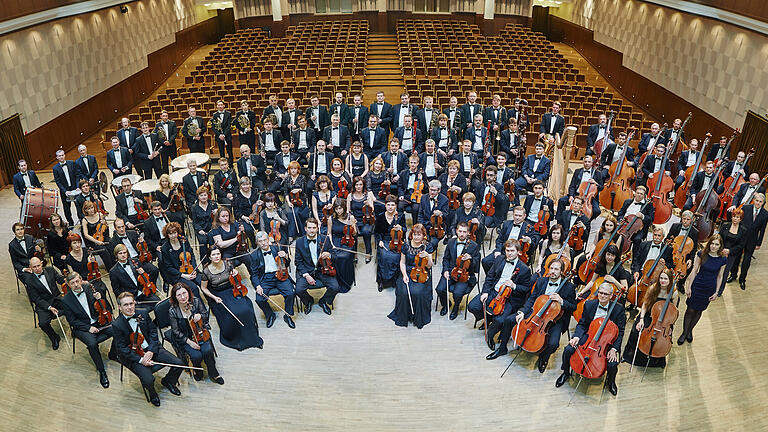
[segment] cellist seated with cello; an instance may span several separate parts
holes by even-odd
[[[646,202],[647,190],[645,186],[639,185],[634,188],[634,198],[625,200],[619,212],[617,217],[619,221],[626,220],[627,224],[632,224],[635,219],[635,215],[642,223],[642,228],[637,231],[630,239],[624,239],[624,241],[631,241],[632,250],[636,250],[640,243],[646,239],[648,234],[649,229],[653,222],[655,211],[654,207]]]
[[[650,175],[662,170],[661,165],[666,152],[666,146],[661,143],[657,143],[654,148],[653,153],[648,155],[645,160],[638,175],[639,180],[637,184],[646,185],[653,189],[652,185],[648,185],[646,184]],[[671,175],[670,166],[670,162],[667,158],[666,165],[662,168],[666,175]]]
[[[456,237],[449,240],[443,255],[442,268],[442,276],[437,285],[436,290],[438,301],[442,306],[440,316],[447,314],[449,307],[447,291],[453,292],[454,304],[449,319],[454,320],[458,315],[459,307],[463,299],[474,287],[478,282],[476,274],[479,269],[480,255],[480,249],[477,243],[469,239],[468,226],[467,222],[461,222],[456,227]],[[461,264],[466,265],[464,261],[469,261],[468,268],[454,272],[454,268]],[[453,277],[458,275],[458,280]],[[450,282],[450,286],[446,285]]]
[[[682,210],[688,210],[694,207],[696,202],[697,196],[706,194],[709,189],[712,188],[712,193],[722,194],[722,187],[718,184],[719,180],[714,173],[715,170],[714,161],[707,161],[704,171],[699,172],[694,175],[689,192],[691,192]]]
[[[528,266],[518,259],[519,243],[516,239],[509,239],[504,244],[504,254],[496,257],[491,268],[487,274],[483,286],[482,293],[471,300],[467,308],[475,317],[475,321],[485,321],[480,329],[487,329],[487,345],[495,351],[494,335],[500,331],[507,316],[516,312],[524,303],[530,291],[532,283],[532,275]],[[489,310],[492,304],[496,307],[497,311]],[[492,302],[498,296],[500,297],[498,301]],[[507,340],[502,340],[502,346]]]
[[[539,241],[539,237],[533,229],[533,224],[525,219],[525,212],[523,206],[516,206],[513,210],[513,220],[505,221],[496,239],[496,248],[493,252],[482,259],[482,265],[487,275],[495,261],[503,252],[506,242],[511,239],[517,240],[521,248],[524,246],[520,243],[528,243],[529,259],[538,245]]]
[[[663,251],[662,257],[665,261],[665,266],[671,269],[674,265],[671,246],[665,248],[662,242],[665,238],[664,228],[656,226],[653,231],[653,239],[650,241],[643,241],[633,253],[631,266],[630,268],[635,282],[639,281],[642,275],[643,268],[648,261],[655,261]]]
[[[291,318],[294,314],[295,285],[288,273],[290,262],[286,252],[277,245],[270,245],[269,235],[264,231],[259,231],[255,234],[258,247],[251,252],[249,272],[251,276],[251,281],[256,293],[255,302],[264,313],[267,320],[267,329],[273,326],[277,314],[271,309],[269,295],[283,295],[285,308],[283,319],[290,328],[295,328],[295,324]],[[278,262],[278,258],[282,259],[282,269]]]
[[[619,363],[619,356],[626,320],[624,307],[617,303],[610,307],[611,299],[614,292],[613,286],[609,283],[603,283],[597,289],[597,299],[590,300],[585,303],[583,314],[577,325],[573,336],[564,350],[562,360],[562,373],[556,381],[555,386],[559,388],[571,377],[571,358],[575,353],[578,347],[588,342],[590,338],[589,329],[594,320],[600,318],[606,318],[615,324],[618,328],[618,334],[605,355],[607,362],[607,372],[604,385],[612,395],[616,396],[618,391],[615,381]]]
[[[582,202],[587,205],[591,206],[591,221],[600,215],[600,207],[598,198],[599,192],[604,188],[604,178],[603,171],[593,166],[593,157],[587,154],[583,159],[583,167],[576,170],[572,176],[568,191],[568,195],[560,198],[557,207],[558,213],[561,213],[577,196],[582,198]],[[592,197],[589,202],[585,202],[585,197],[581,196],[582,192]]]

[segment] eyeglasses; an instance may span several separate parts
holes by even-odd
[[[135,306],[137,302],[133,301],[128,303],[123,303],[122,306]]]
[[[611,292],[602,292],[598,291],[598,295],[608,296],[612,294]]]

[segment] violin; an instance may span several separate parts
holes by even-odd
[[[233,288],[233,297],[247,296],[248,292],[247,288],[242,281],[242,279],[239,273],[233,275],[231,268],[230,270],[229,281]]]
[[[326,225],[327,223],[327,218],[331,216],[332,212],[332,204],[327,204],[322,209],[322,214],[321,225]]]
[[[639,336],[637,349],[649,357],[660,358],[666,357],[671,350],[672,344],[672,334],[673,326],[679,316],[679,312],[675,305],[671,302],[679,275],[676,274],[674,279],[669,288],[669,292],[666,299],[663,303],[659,302],[655,302],[650,312],[652,318],[651,325],[641,331]]]
[[[673,241],[672,245],[673,249],[673,254],[674,270],[676,274],[686,275],[687,267],[686,258],[692,251],[694,247],[694,241],[688,236],[678,235]]]
[[[137,248],[138,258],[139,262],[144,263],[148,263],[152,261],[152,255],[149,251],[148,245],[142,234],[139,238],[137,244]]]
[[[152,282],[148,273],[143,271],[140,275],[136,270],[138,267],[137,261],[133,260],[132,265],[136,274],[136,278],[139,285],[141,289],[142,294],[146,297],[152,296],[157,292],[157,288],[154,282]]]
[[[429,267],[428,268],[429,260],[428,256],[422,256],[419,254],[417,254],[414,259],[414,265],[411,270],[409,275],[412,281],[418,283],[426,283],[429,278],[430,274]]]
[[[327,276],[332,277],[336,277],[336,270],[332,263],[332,259],[330,256],[326,257],[322,257],[323,251],[325,244],[325,239],[323,244],[318,254],[319,258],[317,264],[320,268],[321,274]]]
[[[578,299],[576,307],[572,314],[575,320],[580,320],[583,313],[584,304],[589,300],[596,299],[599,286],[603,284],[605,280],[605,277],[601,277],[596,279],[591,288],[589,293],[583,299]],[[608,273],[612,277],[615,273],[629,258],[626,258],[620,262],[617,262],[614,266]],[[611,284],[613,287],[613,292],[616,293],[620,287],[616,286],[615,284]]]
[[[479,224],[478,223],[468,222],[469,233],[469,237],[471,241],[477,242],[477,232]]]
[[[145,354],[144,350],[141,347],[145,340],[144,336],[138,331],[134,332],[131,332],[129,336],[129,348],[137,354],[143,357]],[[141,314],[136,317],[139,324],[141,321]]]
[[[137,214],[137,219],[140,221],[146,220],[149,218],[149,214],[147,210],[145,209],[141,200],[134,200],[134,208]]]
[[[578,191],[578,195],[582,197],[582,201],[584,204],[582,207],[582,211],[591,221],[593,211],[591,202],[598,191],[597,185],[592,184],[591,180],[580,184]]]
[[[635,177],[635,170],[628,166],[626,157],[630,142],[635,135],[636,129],[631,128],[626,139],[622,153],[618,160],[612,163],[609,169],[609,181],[600,194],[599,200],[601,205],[614,211],[619,211],[626,200],[633,198],[633,192],[631,185]]]
[[[173,188],[171,199],[168,206],[168,211],[173,212],[178,212],[183,210],[183,207],[178,185]]]
[[[295,191],[291,191],[289,194],[289,199],[291,203],[294,207],[302,207],[304,203],[303,204],[302,194],[301,190],[297,190]]]
[[[181,263],[179,271],[184,274],[192,274],[195,270],[192,264],[192,254],[188,251],[186,251],[185,245],[185,241],[184,237],[179,237],[179,240],[182,245],[182,252],[178,255]]]
[[[430,218],[430,223],[429,236],[438,239],[442,239],[445,235],[445,231],[444,224],[443,215],[439,215],[433,214]]]
[[[529,258],[529,254],[531,246],[531,241],[521,239],[519,242],[518,258],[525,263],[528,264]]]
[[[411,202],[420,203],[423,193],[424,184],[423,180],[422,171],[420,170],[416,180],[414,182],[413,191],[410,197]]]
[[[340,198],[345,199],[349,196],[348,184],[347,180],[342,176],[337,183],[337,196]]]
[[[88,273],[86,279],[88,281],[96,280],[101,278],[102,276],[99,270],[99,266],[97,261],[92,256],[89,251],[88,261],[86,265]]]
[[[459,198],[460,190],[453,188],[449,188],[446,195],[449,201],[449,207],[452,211],[458,209],[461,205]]]
[[[251,214],[248,217],[251,222],[252,223],[256,223],[259,218],[261,212],[263,208],[263,204],[258,203],[260,202],[256,202],[251,205],[252,210]],[[259,201],[261,201],[260,198]]]
[[[244,230],[238,232],[237,236],[237,240],[236,253],[240,254],[241,253],[245,253],[249,250],[247,234]]]
[[[106,234],[108,230],[108,225],[100,219],[97,223],[95,227],[94,231],[91,236],[99,242],[105,242]]]
[[[711,235],[714,230],[714,218],[716,214],[715,210],[720,203],[720,199],[714,189],[716,183],[715,179],[717,179],[724,169],[725,164],[721,164],[711,181],[709,186],[705,192],[700,191],[695,198],[693,208],[695,208],[694,215],[696,219],[695,225],[698,230],[698,238],[699,242],[704,242]]]
[[[743,175],[739,171],[734,178],[734,176],[730,176],[725,179],[723,185],[724,190],[720,196],[721,204],[720,211],[718,215],[719,219],[723,220],[727,218],[727,210],[732,204],[736,193],[746,181]],[[754,147],[747,156],[742,166],[747,166],[749,160],[754,154]]]
[[[342,231],[342,237],[340,241],[341,245],[346,246],[351,248],[355,246],[356,238],[356,228],[351,224],[344,224]]]
[[[362,208],[362,220],[364,224],[369,225],[373,225],[375,224],[375,220],[374,209],[372,205],[365,204]]]
[[[464,283],[468,281],[469,277],[469,271],[471,264],[471,257],[466,256],[466,254],[461,254],[463,255],[458,256],[454,267],[450,273],[451,280],[457,282]]]
[[[621,243],[620,254],[623,255],[628,252],[632,245],[632,238],[643,229],[644,225],[643,218],[637,214],[632,215],[625,215],[623,223],[623,226],[618,227],[618,232],[622,239]],[[641,208],[639,212],[641,215],[650,203],[650,201],[646,201]]]
[[[277,244],[280,244],[282,238],[280,230],[281,226],[281,222],[273,219],[269,223],[270,230],[268,236],[272,240]]]
[[[695,164],[685,170],[684,177],[684,181],[675,193],[674,203],[676,207],[683,208],[687,200],[692,182],[693,178],[701,169],[701,163],[708,143],[711,137],[711,133],[707,133],[700,150],[697,156]]]
[[[488,193],[485,194],[484,199],[484,203],[481,207],[481,211],[487,216],[492,218],[495,214],[495,205],[496,199],[495,195],[493,195],[491,190],[489,189]]]
[[[510,204],[511,203],[513,203],[515,199],[515,187],[514,178],[511,178],[504,183],[504,190],[507,195],[508,195]]]
[[[389,178],[389,173],[387,173],[387,177],[385,181],[381,183],[379,192],[378,194],[379,198],[384,199],[391,193],[391,181]]]
[[[514,290],[510,284],[511,281],[506,281],[503,285],[499,287],[498,293],[489,303],[486,307],[486,311],[490,314],[495,316],[500,315],[503,311],[505,306],[508,299],[512,294]],[[514,278],[519,272],[519,266],[514,271],[514,272],[510,279]]]
[[[541,351],[546,343],[549,330],[554,322],[555,322],[562,316],[563,312],[561,304],[553,300],[551,296],[545,294],[540,296],[535,300],[531,315],[517,324],[516,328],[512,334],[516,345],[528,352],[536,353]],[[556,291],[558,294],[568,280],[569,275],[563,275]]]
[[[403,230],[399,228],[392,228],[390,231],[391,241],[390,239],[389,247],[390,251],[399,253],[402,251],[403,241]]]
[[[613,244],[616,237],[618,235],[619,229],[626,221],[622,221],[619,226],[614,229],[609,238],[600,240],[596,245],[594,251],[588,260],[586,260],[579,266],[578,275],[582,282],[587,283],[592,277],[597,266],[597,265],[607,249],[609,245]]]
[[[109,212],[105,210],[102,200],[97,197],[97,198],[93,200],[93,203],[96,211],[101,214],[105,216],[109,214]]]
[[[539,211],[538,216],[538,220],[533,226],[533,230],[542,236],[546,236],[548,232],[549,224],[551,217],[551,213],[546,208]]]
[[[584,242],[583,237],[585,230],[584,226],[579,223],[575,223],[573,227],[569,230],[567,242],[568,246],[577,251],[583,250],[584,246]]]
[[[279,281],[284,281],[288,279],[289,275],[288,266],[285,258],[279,255],[275,257],[277,269],[275,276]]]
[[[627,301],[636,306],[642,303],[644,295],[658,279],[660,274],[666,267],[666,262],[663,257],[666,249],[671,242],[671,239],[667,239],[662,246],[658,256],[655,260],[649,260],[644,263],[640,279],[633,284],[627,294]]]
[[[571,357],[570,364],[571,368],[577,373],[588,379],[598,378],[605,373],[607,366],[607,354],[613,344],[618,336],[619,330],[616,324],[612,322],[609,318],[621,295],[616,295],[611,304],[605,317],[594,319],[590,325],[588,331],[587,342],[576,348],[576,354]]]
[[[191,316],[188,320],[190,327],[192,331],[193,338],[197,344],[208,341],[212,338],[211,337],[209,330],[205,328],[202,318],[196,321],[194,321]]]
[[[102,296],[99,300],[95,300],[93,305],[98,317],[97,319],[99,326],[104,326],[108,324],[113,321],[113,316],[111,312],[108,308],[106,301]],[[97,291],[92,286],[94,295]]]

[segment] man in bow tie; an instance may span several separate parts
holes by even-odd
[[[594,143],[604,138],[603,149],[605,149],[608,144],[614,140],[613,130],[609,130],[607,122],[607,116],[604,114],[600,114],[598,118],[598,123],[590,126],[586,139],[587,147],[587,155],[594,155]],[[604,139],[607,135],[608,135],[608,139]]]
[[[160,120],[155,126],[154,132],[161,138],[162,144],[160,148],[160,171],[163,173],[169,173],[169,161],[177,156],[177,151],[176,140],[178,136],[178,130],[175,121],[170,121],[168,112],[165,110],[161,110]]]
[[[34,171],[28,169],[27,162],[23,159],[18,160],[18,167],[19,171],[13,176],[13,184],[14,192],[21,201],[23,202],[27,188],[42,188],[42,184],[38,178]]]
[[[378,116],[378,126],[382,128],[389,133],[389,129],[394,130],[392,123],[392,113],[393,109],[392,105],[385,101],[385,97],[383,91],[378,91],[376,94],[376,102],[372,103],[369,108],[369,114]]]
[[[29,299],[38,318],[38,327],[48,336],[51,341],[53,350],[57,350],[61,339],[52,328],[51,321],[58,318],[62,313],[63,306],[61,302],[61,292],[59,288],[64,281],[64,278],[57,270],[50,266],[44,267],[42,261],[36,257],[32,257],[29,261],[29,272],[24,272],[21,277],[26,288]]]

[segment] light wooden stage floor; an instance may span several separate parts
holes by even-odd
[[[497,430],[573,430],[596,426],[597,430],[768,430],[768,422],[763,415],[768,381],[759,368],[768,364],[765,345],[766,289],[765,253],[758,252],[745,292],[730,283],[723,297],[709,307],[695,331],[694,344],[673,347],[666,370],[649,369],[642,383],[640,369],[629,375],[626,363],[620,366],[617,397],[601,393],[602,385],[582,385],[569,408],[566,404],[574,391],[575,381],[559,389],[555,388],[565,336],[544,375],[534,369],[535,356],[523,353],[502,379],[498,378],[512,356],[486,362],[488,351],[480,331],[472,329],[472,319],[451,321],[433,311],[432,322],[422,330],[397,328],[386,316],[395,302],[392,288],[378,294],[375,286],[375,262],[357,264],[357,283],[348,294],[338,295],[332,317],[315,307],[310,315],[296,317],[296,330],[290,330],[280,318],[270,330],[257,308],[264,349],[239,352],[218,345],[218,366],[227,384],[220,387],[207,380],[197,383],[185,373],[180,380],[181,398],[160,389],[162,407],[156,409],[145,401],[136,377],[126,371],[124,383],[119,380],[119,364],[108,361],[109,389],[100,388],[96,372],[81,342],[73,356],[63,341],[58,351],[51,351],[48,339],[33,324],[26,295],[17,294],[8,254],[2,254],[0,270],[7,296],[0,306],[3,323],[0,338],[4,351],[0,365],[0,413],[4,431],[55,430],[179,430],[199,427],[205,430],[231,430],[245,426],[257,430],[466,430],[481,427]],[[9,222],[1,237],[6,244],[11,239],[10,221],[18,219],[18,202],[9,187],[0,191],[0,215]],[[108,346],[101,346],[105,359]],[[216,339],[219,333],[212,318]]]

